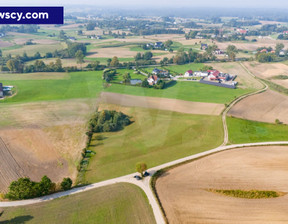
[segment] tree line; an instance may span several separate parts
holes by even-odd
[[[11,182],[10,186],[9,187],[9,191],[5,196],[5,198],[7,198],[11,200],[20,200],[32,198],[39,197],[50,194],[56,192],[56,184],[51,181],[51,179],[46,176],[43,176],[40,182],[31,181],[30,178],[26,177],[24,178],[20,178],[16,181]],[[64,178],[60,185],[62,190],[67,190],[71,189],[72,184],[72,180],[69,178]]]

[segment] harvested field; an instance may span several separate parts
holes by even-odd
[[[148,97],[136,96],[121,94],[115,93],[103,92],[99,100],[100,102],[110,104],[115,104],[123,106],[134,107],[140,107],[157,109],[173,111],[183,113],[192,114],[215,115],[220,115],[224,108],[224,104],[194,102],[172,99],[152,97]]]
[[[230,44],[235,45],[238,49],[252,51],[256,51],[257,48],[265,46],[266,47],[270,47],[275,48],[276,44],[278,43],[282,43],[286,46],[288,43],[288,41],[286,40],[275,40],[271,38],[266,38],[261,39],[257,38],[257,42],[219,42],[215,41],[215,44],[221,49],[226,49]]]
[[[288,75],[288,65],[287,65],[283,63],[265,63],[249,62],[245,62],[245,65],[247,68],[249,70],[255,75],[261,78],[265,79],[269,79],[273,82],[277,84],[285,87],[288,88],[288,81],[286,80],[280,79],[276,79],[273,77],[280,75]]]
[[[9,182],[16,179],[19,175],[28,176],[34,180],[38,180],[44,175],[46,175],[56,182],[61,181],[63,177],[67,176],[76,177],[76,164],[79,159],[81,150],[85,147],[86,139],[86,123],[90,116],[95,110],[96,100],[74,100],[33,103],[19,104],[2,104],[0,112],[0,135],[7,147],[0,147],[1,153],[5,153],[8,148],[12,156],[20,168],[13,165],[14,169],[9,169],[8,165],[4,163],[0,165],[0,169],[1,175],[6,177],[7,181],[0,182],[0,191],[6,190]],[[6,153],[7,162],[12,158]]]
[[[6,41],[0,40],[0,46],[1,48],[8,47],[14,45],[11,43]]]
[[[45,72],[39,73],[41,72],[37,72],[33,73],[18,73],[20,74],[13,73],[13,75],[9,74],[11,73],[4,74],[0,74],[0,79],[3,80],[36,80],[55,79],[69,79],[69,77],[68,73],[58,72],[51,72],[47,73]]]
[[[24,129],[10,129],[0,130],[0,142],[1,164],[0,172],[1,176],[0,181],[0,191],[5,191],[11,182],[18,179],[20,177],[24,177],[28,176],[35,181],[40,181],[45,174],[55,182],[60,182],[64,176],[69,176],[68,164],[53,147],[53,143],[49,139],[46,133],[39,129],[26,128]]]
[[[240,223],[259,224],[283,224],[288,222],[288,194],[278,198],[262,199],[246,199],[227,196],[216,193],[210,192],[206,189],[231,190],[251,190],[287,192],[288,164],[288,146],[268,146],[266,147],[255,147],[232,150],[215,154],[181,166],[175,168],[170,170],[157,180],[156,184],[156,188],[168,219],[169,223],[218,224],[236,224]]]
[[[232,108],[228,113],[228,116],[232,116],[249,120],[253,120],[255,121],[275,123],[275,120],[278,119],[283,123],[288,124],[288,115],[287,117],[288,109],[288,96],[279,93],[271,90],[267,90],[266,92],[251,96],[246,98],[242,100],[234,106]]]

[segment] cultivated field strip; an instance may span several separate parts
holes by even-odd
[[[0,156],[1,160],[0,167],[0,190],[7,189],[11,182],[20,178],[24,176],[24,172],[22,168],[19,165],[11,153],[8,147],[5,143],[1,137],[0,138]]]

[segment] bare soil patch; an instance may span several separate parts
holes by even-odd
[[[152,108],[156,109],[173,111],[178,112],[192,114],[218,115],[220,115],[225,106],[221,104],[209,103],[193,102],[173,99],[150,97],[135,96],[115,93],[104,92],[101,95],[99,102],[110,104],[114,104],[123,106],[132,107],[137,107]]]
[[[278,119],[283,123],[288,124],[288,115],[287,117],[288,109],[288,96],[279,93],[271,90],[267,90],[266,92],[251,96],[248,97],[242,100],[234,106],[232,108],[228,113],[228,115],[240,118],[257,121],[275,123],[275,120]]]
[[[157,180],[156,188],[165,211],[168,218],[169,223],[218,224],[250,223],[257,224],[283,224],[288,222],[288,195],[276,198],[266,199],[247,199],[231,197],[207,191],[207,189],[238,190],[254,190],[287,192],[288,164],[288,146],[268,146],[266,147],[255,147],[240,149],[236,149],[215,154],[181,166],[170,170]]]

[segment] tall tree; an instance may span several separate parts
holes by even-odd
[[[111,67],[115,67],[119,66],[119,60],[117,56],[114,56],[111,61],[110,65]]]
[[[280,51],[284,49],[284,44],[282,43],[277,43],[276,45],[275,52],[276,56],[279,56]]]
[[[136,164],[136,171],[140,173],[142,177],[145,175],[143,173],[147,170],[147,166],[146,163],[140,162]]]
[[[127,72],[123,75],[124,83],[130,83],[131,79],[130,73]]]
[[[82,50],[78,50],[75,54],[75,56],[77,64],[80,64],[81,66],[81,71],[82,69],[82,64],[84,61],[84,55]]]
[[[238,50],[235,45],[229,45],[226,50],[229,60],[234,61],[235,61],[236,57],[236,55],[238,52]]]

